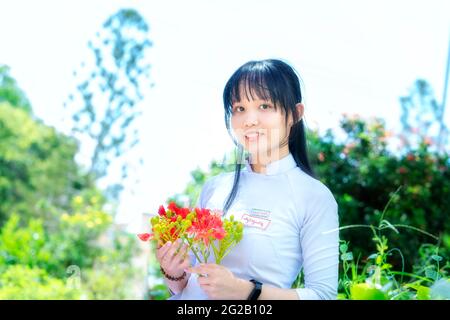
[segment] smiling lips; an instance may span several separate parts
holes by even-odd
[[[245,138],[249,141],[251,142],[252,141],[256,141],[259,137],[259,136],[264,134],[258,132],[252,131],[254,132],[249,132],[245,134]]]

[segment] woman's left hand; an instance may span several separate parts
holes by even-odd
[[[198,281],[200,286],[208,296],[210,299],[227,300],[236,300],[247,299],[252,289],[252,284],[248,281],[235,277],[233,273],[225,267],[217,264],[200,264],[186,269],[187,272],[199,274]]]

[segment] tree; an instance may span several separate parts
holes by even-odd
[[[29,101],[25,94],[19,87],[15,79],[10,76],[10,68],[4,65],[0,65],[0,103],[4,102],[8,102],[12,106],[22,109],[27,112],[31,114],[31,106]]]
[[[133,295],[130,284],[140,274],[132,266],[133,255],[137,253],[137,238],[133,235],[126,235],[114,228],[110,211],[106,209],[107,200],[95,184],[94,176],[88,173],[74,160],[78,150],[78,142],[72,137],[59,133],[52,127],[47,126],[25,109],[10,104],[8,101],[0,102],[0,275],[5,275],[0,281],[0,296],[6,299],[64,299],[93,298],[98,299],[129,298]],[[11,77],[9,83],[16,83]],[[69,271],[74,274],[69,279]]]
[[[449,131],[444,122],[441,121],[444,106],[438,103],[431,86],[426,80],[418,79],[415,82],[408,95],[400,98],[401,109],[402,113],[401,118],[402,127],[403,131],[400,137],[406,148],[417,147],[422,139],[428,140],[440,151],[441,147],[447,147]]]
[[[88,188],[93,185],[92,180],[88,175],[83,174],[74,160],[78,147],[73,139],[64,135],[32,118],[32,116],[22,109],[14,107],[7,103],[0,103],[0,226],[10,214],[15,212],[24,217],[42,217],[47,224],[52,224],[52,207],[66,208],[70,198],[83,188]]]
[[[79,76],[81,80],[77,87],[76,95],[69,95],[69,103],[74,109],[73,117],[74,123],[72,132],[82,144],[91,146],[87,152],[90,158],[89,171],[96,179],[100,179],[108,175],[110,166],[114,161],[116,166],[121,168],[121,180],[127,177],[128,162],[120,157],[133,148],[139,140],[137,128],[133,128],[134,120],[141,112],[138,107],[138,103],[143,99],[142,87],[146,91],[150,86],[148,82],[150,66],[146,59],[146,51],[152,44],[147,37],[149,27],[142,16],[136,11],[132,9],[121,9],[104,23],[102,30],[98,32],[94,41],[90,41],[88,45],[93,54],[94,67],[88,68],[83,63]],[[113,198],[117,198],[121,189],[120,182],[107,187],[108,194]]]

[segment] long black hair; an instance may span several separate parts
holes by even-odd
[[[287,126],[288,117],[291,113],[293,117],[293,124],[290,131],[288,140],[284,143],[289,143],[289,150],[298,166],[306,173],[312,177],[317,178],[308,160],[307,148],[303,118],[299,120],[299,116],[296,104],[302,102],[302,95],[300,85],[299,77],[293,68],[288,64],[280,60],[274,59],[268,59],[257,61],[249,61],[236,70],[226,84],[223,93],[223,97],[226,127],[236,146],[237,146],[235,166],[235,172],[233,186],[224,206],[223,211],[225,214],[232,204],[236,196],[239,184],[241,168],[244,152],[242,145],[235,139],[231,132],[230,123],[233,103],[241,100],[241,89],[246,95],[248,100],[253,99],[255,95],[260,99],[272,101],[276,107],[281,107],[285,115],[285,125]]]

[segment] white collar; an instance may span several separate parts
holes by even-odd
[[[250,159],[251,155],[247,156],[245,160],[245,164],[247,171],[255,174],[266,175],[274,175],[281,174],[290,170],[298,166],[297,165],[297,164],[291,153],[290,153],[281,159],[272,162],[266,165],[266,173],[258,173],[253,171],[251,166],[250,163]]]

